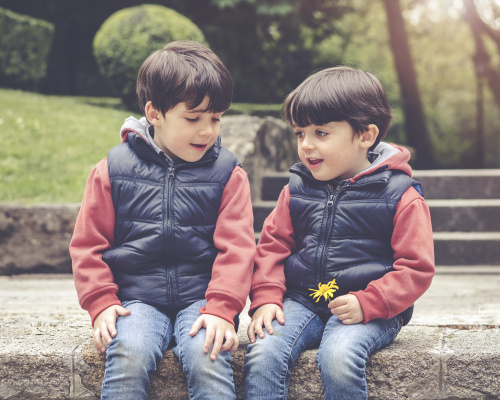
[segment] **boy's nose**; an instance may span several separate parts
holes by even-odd
[[[214,128],[210,125],[204,127],[200,131],[200,136],[209,136],[213,134],[214,132]]]
[[[301,144],[301,146],[304,150],[308,149],[312,149],[313,148],[313,144],[311,140],[308,140],[305,136],[304,139]]]
[[[214,127],[210,124],[208,124],[201,129],[199,133],[202,136],[207,136],[212,135],[215,131]]]

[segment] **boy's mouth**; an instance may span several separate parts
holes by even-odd
[[[311,168],[314,168],[320,165],[323,161],[323,159],[311,158],[307,158],[308,163]]]
[[[207,148],[208,144],[193,144],[192,142],[191,146],[194,147],[195,150],[199,151],[203,151]]]

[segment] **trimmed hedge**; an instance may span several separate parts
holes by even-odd
[[[0,8],[0,24],[2,32],[0,36],[0,85],[6,87],[21,89],[35,89],[38,83],[46,74],[48,57],[52,42],[54,31],[54,25],[46,21],[15,13],[9,10]]]
[[[136,81],[138,72],[142,64],[149,54],[164,47],[169,42],[176,40],[191,40],[206,43],[203,33],[191,20],[175,11],[160,5],[147,4],[123,9],[111,15],[103,24],[96,34],[93,42],[94,54],[101,74],[107,79],[128,108],[134,111],[138,110],[136,91]]]

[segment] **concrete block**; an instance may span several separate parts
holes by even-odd
[[[498,398],[500,394],[500,355],[498,351],[500,347],[500,335],[498,329],[445,329],[442,334],[442,351],[445,355],[442,360],[442,369],[443,373],[442,392],[446,394],[447,398],[459,399],[482,400]]]
[[[435,261],[436,265],[500,265],[500,232],[434,232]]]
[[[428,200],[427,203],[430,209],[433,228],[434,232],[500,232],[500,199],[481,199],[477,200],[473,200]]]
[[[473,170],[417,170],[413,171],[414,178],[422,184],[424,195],[426,199],[496,199],[500,198],[500,169],[477,169]]]

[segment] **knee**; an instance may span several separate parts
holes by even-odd
[[[283,345],[274,335],[267,334],[263,339],[257,338],[256,342],[248,345],[245,357],[244,368],[246,374],[254,374],[259,373],[266,374],[271,370],[275,371],[283,368],[287,369],[287,363],[286,350],[284,350]],[[266,365],[266,369],[262,367]]]
[[[316,356],[316,361],[321,372],[322,376],[327,375],[333,380],[345,380],[348,376],[352,376],[353,373],[357,374],[359,371],[364,370],[366,363],[366,358],[363,354],[362,350],[352,346],[339,344],[335,346],[320,346]]]
[[[139,374],[142,372],[148,373],[156,369],[157,362],[161,359],[162,355],[159,349],[157,351],[152,347],[150,342],[143,340],[139,337],[123,336],[118,335],[110,344],[107,350],[106,355],[107,360],[123,368],[124,371],[127,371],[131,374]]]

